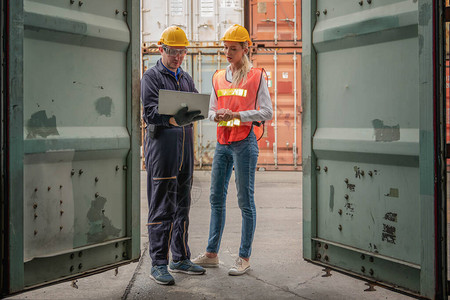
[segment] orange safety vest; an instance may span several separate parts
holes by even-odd
[[[213,87],[215,91],[217,99],[217,110],[224,108],[229,109],[234,112],[259,109],[256,105],[257,96],[262,76],[264,70],[260,68],[252,68],[247,75],[247,79],[244,85],[242,83],[237,87],[232,87],[232,83],[226,80],[226,70],[217,70],[213,76]],[[258,141],[263,133],[263,126],[257,122],[241,122],[237,119],[232,120],[227,122],[223,121],[217,124],[217,139],[220,144],[227,144],[245,139],[250,134],[252,127]],[[258,126],[253,127],[253,123],[257,123]]]

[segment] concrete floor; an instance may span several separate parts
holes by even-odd
[[[257,172],[255,191],[257,214],[257,225],[251,260],[252,270],[243,276],[236,277],[228,276],[227,272],[237,256],[240,241],[241,221],[240,211],[237,205],[233,176],[231,180],[227,205],[227,220],[219,254],[221,267],[214,269],[208,269],[205,275],[197,276],[174,273],[176,282],[175,286],[162,286],[155,283],[148,276],[151,264],[147,250],[148,245],[145,225],[147,211],[145,173],[142,173],[141,205],[142,213],[141,222],[142,226],[141,239],[142,258],[140,262],[121,267],[117,275],[112,271],[77,280],[75,288],[70,282],[63,283],[17,295],[7,299],[363,299],[412,299],[377,286],[374,292],[365,292],[366,286],[364,282],[333,272],[331,277],[321,277],[324,273],[321,267],[305,262],[302,258],[302,237],[301,172]],[[210,171],[196,171],[192,193],[193,199],[190,216],[189,242],[193,258],[203,252],[206,246],[209,227],[209,189]]]

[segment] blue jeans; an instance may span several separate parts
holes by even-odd
[[[248,137],[241,141],[225,145],[217,143],[213,160],[212,167],[210,195],[211,213],[209,237],[206,252],[218,253],[225,223],[226,211],[226,199],[228,186],[234,164],[235,172],[235,181],[237,190],[238,204],[241,210],[242,218],[242,223],[241,242],[239,252],[239,256],[243,258],[250,258],[251,250],[256,224],[256,210],[254,200],[254,184],[256,167],[259,151],[255,135],[252,130]]]

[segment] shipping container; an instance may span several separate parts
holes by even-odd
[[[301,1],[295,0],[251,0],[249,10],[246,14],[249,21],[249,31],[252,39],[256,47],[301,47]]]
[[[140,138],[139,109],[140,22],[139,1],[112,0],[84,1],[9,1],[1,3],[2,57],[7,64],[2,64],[1,84],[4,92],[1,96],[2,140],[1,154],[2,160],[2,229],[1,294],[7,294],[62,280],[66,280],[113,268],[138,259],[140,255],[140,186],[139,143]]]
[[[258,161],[258,167],[262,169],[273,170],[300,170],[301,160],[301,67],[301,49],[288,49],[266,48],[264,49],[254,49],[251,56],[251,60],[254,67],[264,68],[267,75],[268,85],[274,111],[272,120],[265,122],[265,133],[258,143],[260,150]]]
[[[303,102],[303,182],[303,256],[307,261],[368,281],[369,291],[373,283],[428,299],[448,299],[447,260],[448,226],[446,216],[447,177],[445,159],[446,130],[445,121],[445,38],[443,14],[443,1],[420,0],[416,1],[362,1],[308,0],[303,2],[302,98]]]
[[[185,31],[192,46],[204,47],[209,46],[219,46],[218,42],[228,27],[234,24],[244,24],[243,4],[243,0],[142,0],[142,37],[143,49],[157,43],[163,30],[168,27],[174,25],[178,26]]]

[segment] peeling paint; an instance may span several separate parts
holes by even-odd
[[[399,189],[397,188],[390,188],[390,190],[388,194],[385,194],[385,196],[389,197],[393,197],[398,198],[399,196]]]
[[[41,110],[31,115],[31,117],[28,121],[26,127],[28,133],[27,135],[27,139],[31,139],[40,136],[46,138],[50,135],[59,135],[56,124],[56,118],[54,115],[47,119],[47,114],[45,110]]]
[[[348,188],[351,192],[355,192],[355,184],[353,184],[347,183],[347,190]]]
[[[377,119],[373,119],[372,123],[374,130],[375,137],[375,141],[380,142],[390,142],[400,140],[400,128],[399,124],[391,126],[384,125],[384,121]]]
[[[105,216],[105,212],[104,208],[107,201],[107,199],[101,196],[92,201],[91,206],[87,214],[87,218],[89,221],[89,231],[87,234],[87,241],[90,243],[96,242],[100,242],[105,240],[111,236],[118,237],[121,229],[115,228],[112,224],[110,219]]]
[[[111,117],[111,113],[113,104],[112,99],[109,97],[100,97],[102,98],[98,98],[95,103],[96,110],[99,115],[104,115],[107,117]]]
[[[329,202],[330,212],[333,212],[334,208],[334,196],[335,192],[334,187],[333,185],[330,185],[330,197]]]
[[[385,241],[389,243],[396,244],[396,228],[393,226],[385,224],[383,224],[382,239],[382,241]]]
[[[359,167],[355,166],[354,165],[355,177],[356,178],[361,178],[361,171]]]
[[[389,221],[396,222],[397,222],[397,213],[389,212],[385,214],[384,219]]]
[[[346,203],[344,206],[346,210],[346,215],[349,215],[347,216],[353,217],[354,213],[354,204],[352,203]]]

